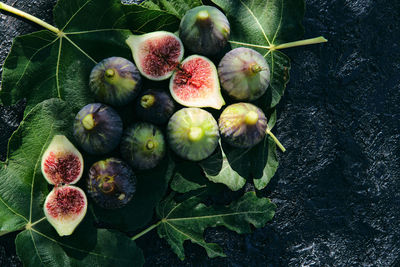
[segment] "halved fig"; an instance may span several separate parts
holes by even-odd
[[[189,107],[210,107],[216,109],[220,109],[225,103],[225,102],[221,94],[217,71],[215,65],[208,59],[202,56],[196,55],[192,55],[184,60],[177,71],[173,75],[170,81],[170,92],[175,101],[176,101],[182,105]]]
[[[212,115],[208,112],[199,108],[183,108],[175,113],[171,118],[167,126],[167,135],[170,147],[177,154],[183,158],[194,161],[198,161],[206,158],[212,154],[218,145],[219,137],[218,125]]]
[[[226,45],[230,34],[230,26],[227,18],[221,11],[214,7],[210,6],[202,5],[189,10],[184,16],[181,21],[179,29],[179,35],[183,42],[186,48],[195,53],[207,56],[212,56],[221,52]]]
[[[79,111],[75,118],[73,129],[74,136],[77,142],[84,150],[90,154],[105,154],[110,152],[118,146],[123,130],[123,125],[122,120],[116,111],[109,106],[99,103],[95,103],[91,104],[88,104]]]
[[[158,127],[149,123],[140,122],[134,124],[125,131],[121,143],[121,155],[134,169],[144,170],[153,168],[164,158],[166,151],[166,146],[163,133]]]
[[[87,181],[88,193],[99,206],[106,209],[114,209],[123,207],[131,200],[136,190],[136,178],[131,168],[124,162],[116,158],[107,158],[109,159],[98,161],[92,165],[89,171],[89,176]]]
[[[127,104],[135,98],[141,87],[141,77],[139,72],[135,65],[130,61],[121,57],[111,57],[103,60],[96,65],[91,71],[89,84],[91,92],[93,93],[98,101],[115,106],[121,106]]]
[[[218,72],[222,88],[233,98],[236,100],[247,101],[252,101],[261,97],[266,91],[270,82],[270,71],[269,66],[265,58],[261,54],[254,50],[249,48],[240,47],[232,50],[225,55],[220,62],[218,68]]]
[[[54,187],[52,191],[48,195],[45,201],[44,206],[44,212],[46,217],[48,221],[55,229],[60,236],[71,235],[80,222],[82,221],[86,213],[87,209],[87,199],[84,191],[77,187],[68,185],[58,187]]]
[[[41,167],[42,173],[48,183],[55,185],[66,184],[74,184],[78,182],[82,175],[84,166],[83,159],[81,154],[69,140],[63,135],[55,135],[50,143],[48,147],[45,151],[42,157],[41,163]]]
[[[164,31],[158,31],[141,35],[132,35],[125,41],[131,49],[135,63],[142,75],[151,80],[156,80],[156,81],[168,79],[179,64],[183,57],[184,51],[183,45],[180,39],[172,33]]]

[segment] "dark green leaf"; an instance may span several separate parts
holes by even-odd
[[[162,219],[158,229],[158,233],[161,238],[165,238],[179,258],[183,260],[185,258],[183,244],[186,239],[205,248],[209,257],[225,256],[221,247],[214,243],[207,243],[203,237],[204,230],[208,227],[224,226],[231,230],[241,234],[251,232],[251,224],[258,228],[265,226],[266,223],[272,219],[275,213],[276,206],[266,198],[258,198],[254,192],[248,192],[243,197],[227,206],[212,206],[208,207],[203,204],[200,197],[194,196],[180,203],[176,203],[172,197],[167,198],[157,209],[159,217]]]
[[[278,45],[299,39],[305,32],[301,23],[304,15],[304,0],[255,0],[251,1],[241,0],[211,0],[224,10],[227,16],[231,26],[231,33],[230,42],[233,48],[244,46],[255,49],[266,57],[271,69],[270,98],[267,98],[272,108],[280,101],[289,78],[290,62],[287,56],[274,49]],[[267,92],[266,97],[269,97]]]
[[[137,181],[137,190],[134,196],[127,206],[120,209],[112,210],[106,210],[94,205],[95,215],[102,221],[108,223],[113,227],[123,231],[134,231],[142,227],[151,220],[154,213],[154,209],[163,197],[168,187],[168,184],[172,176],[174,167],[174,162],[167,157],[161,164],[152,170],[139,172],[136,173]]]
[[[183,17],[187,11],[197,6],[203,5],[202,4],[201,0],[152,0],[148,0],[144,2],[141,5],[146,7],[150,9],[160,10],[164,10],[174,15],[179,18]]]
[[[35,105],[46,99],[57,98],[65,100],[73,106],[75,111],[93,100],[88,88],[88,77],[95,63],[109,56],[119,56],[131,59],[130,49],[125,44],[125,38],[130,33],[129,29],[136,32],[145,32],[157,30],[164,30],[177,31],[180,19],[164,11],[150,10],[144,7],[136,5],[122,5],[119,0],[60,0],[53,11],[56,24],[64,32],[58,35],[49,31],[37,32],[16,38],[10,53],[5,63],[0,98],[4,105],[12,105],[22,98],[27,98],[27,107],[25,113],[29,112]]]
[[[171,182],[171,189],[179,193],[186,193],[190,191],[199,189],[207,187],[208,180],[204,178],[203,172],[196,163],[189,162],[185,162],[177,165],[175,173]]]

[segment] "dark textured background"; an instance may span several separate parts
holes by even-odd
[[[288,150],[286,154],[280,154],[280,168],[271,183],[262,194],[271,198],[278,206],[277,214],[271,223],[249,235],[239,235],[223,228],[206,230],[206,239],[221,245],[226,250],[227,258],[208,259],[204,250],[190,243],[185,243],[187,258],[183,263],[174,255],[164,240],[160,240],[154,231],[137,241],[139,246],[143,248],[148,266],[160,265],[263,266],[400,266],[400,69],[400,0],[307,0],[307,9],[304,21],[306,39],[322,35],[330,40],[327,44],[289,49],[285,51],[292,59],[291,79],[282,102],[278,106],[279,119],[275,131]],[[40,29],[12,16],[0,14],[0,65],[3,63],[15,36]],[[21,119],[17,108],[13,109],[0,107],[0,155],[4,156],[5,141]],[[5,2],[51,22],[51,10],[56,0],[17,1],[10,0]],[[0,266],[17,266],[21,264],[15,254],[14,233],[0,238]]]

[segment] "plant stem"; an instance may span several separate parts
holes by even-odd
[[[299,46],[315,44],[327,42],[328,40],[321,36],[320,37],[309,39],[298,41],[297,41],[286,43],[271,47],[271,50],[274,50],[288,48]]]
[[[131,240],[135,240],[139,238],[147,233],[158,226],[162,221],[159,221],[159,222],[149,227],[143,231],[136,235],[131,238]]]
[[[286,150],[285,148],[276,137],[267,127],[266,133],[271,136],[274,141],[278,146],[281,150],[283,152],[287,151]]]
[[[2,2],[0,2],[0,10],[3,10],[11,13],[26,19],[35,23],[57,34],[57,35],[61,33],[61,31],[57,28],[31,15],[27,13],[17,9]]]

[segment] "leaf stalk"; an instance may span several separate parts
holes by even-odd
[[[277,138],[270,130],[271,129],[267,128],[266,133],[270,136],[271,136],[274,141],[278,146],[281,150],[283,152],[287,151],[286,150],[286,149]]]
[[[16,15],[20,17],[24,18],[41,26],[53,32],[58,35],[62,32],[57,28],[42,20],[25,12],[8,5],[2,2],[0,2],[0,10],[3,10]]]
[[[132,237],[131,240],[133,240],[133,241],[139,238],[152,230],[160,225],[162,221],[159,221],[159,222],[147,228],[143,231]]]
[[[319,37],[308,39],[297,41],[286,43],[270,47],[271,50],[276,50],[281,49],[294,47],[298,46],[309,45],[315,44],[328,42],[329,41],[322,36],[321,36]]]

